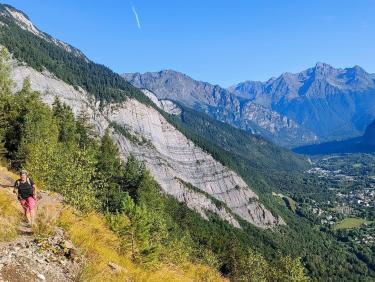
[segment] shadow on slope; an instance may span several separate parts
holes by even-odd
[[[362,137],[357,137],[349,139],[340,141],[333,141],[317,144],[298,147],[292,149],[292,151],[299,154],[312,155],[334,154],[343,153],[368,153],[375,152],[375,146],[371,146],[364,143]]]

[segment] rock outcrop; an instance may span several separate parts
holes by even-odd
[[[29,77],[33,89],[41,92],[43,100],[51,105],[56,97],[70,106],[76,115],[81,111],[87,111],[100,136],[111,123],[116,123],[129,133],[125,136],[112,129],[112,135],[119,148],[123,158],[131,154],[144,161],[146,165],[164,192],[174,197],[207,218],[209,212],[215,213],[235,226],[240,227],[236,217],[239,217],[261,228],[269,228],[281,224],[285,224],[281,218],[275,216],[258,201],[258,197],[238,175],[218,162],[188,139],[165,120],[163,116],[156,110],[133,99],[128,99],[120,104],[108,104],[100,111],[90,95],[81,89],[76,89],[46,72],[41,73],[27,66],[14,62],[12,68],[12,77],[16,83],[15,89],[20,89],[25,78]],[[156,101],[164,109],[171,108],[178,114],[178,107],[172,103]]]

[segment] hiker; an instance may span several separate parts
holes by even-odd
[[[36,192],[35,194],[36,189],[35,185],[30,178],[29,178],[26,170],[21,170],[20,173],[20,179],[19,179],[15,182],[14,187],[13,193],[17,193],[18,198],[24,210],[24,213],[29,225],[31,226],[34,222],[34,209],[36,201]]]

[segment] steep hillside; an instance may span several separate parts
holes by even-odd
[[[205,218],[208,211],[218,214],[224,219],[239,227],[238,221],[234,218],[238,216],[262,228],[272,227],[284,221],[271,213],[258,201],[258,197],[238,175],[222,165],[190,141],[165,120],[157,110],[143,103],[151,104],[150,99],[137,89],[133,87],[120,77],[104,67],[95,64],[69,53],[64,49],[30,32],[18,27],[18,21],[5,14],[0,19],[7,24],[1,27],[0,42],[14,51],[14,58],[46,67],[42,73],[17,61],[13,61],[12,68],[12,76],[16,83],[16,89],[20,89],[24,80],[29,76],[32,88],[42,93],[44,101],[52,105],[56,96],[70,106],[77,115],[82,109],[88,112],[100,135],[104,133],[105,129],[113,124],[117,125],[117,130],[112,130],[113,136],[120,148],[123,159],[131,153],[143,160],[161,186],[164,192],[174,196],[180,201],[200,212]],[[78,76],[82,78],[82,87],[69,85],[63,79]],[[27,53],[22,51],[27,39],[35,42],[38,48],[29,48]],[[61,58],[60,72],[55,73],[54,60]],[[118,103],[95,103],[94,97],[100,101],[115,99]],[[114,78],[113,83],[108,79],[104,79],[109,74]],[[91,84],[89,79],[99,79]],[[84,89],[92,89],[94,93],[88,92]],[[64,57],[69,64],[64,65]],[[120,88],[124,92],[117,93]],[[219,206],[216,201],[224,204]],[[58,78],[61,73],[62,80]],[[11,8],[5,7],[7,11]]]
[[[78,215],[77,211],[65,203],[63,197],[59,194],[47,191],[38,191],[37,224],[32,229],[23,224],[21,208],[10,188],[1,187],[0,195],[0,280],[12,282],[29,281],[49,281],[53,282],[76,281],[124,281],[129,279],[133,281],[198,281],[202,279],[209,279],[213,281],[228,281],[216,272],[203,265],[188,263],[182,267],[167,265],[159,265],[157,269],[150,270],[149,268],[132,262],[127,253],[120,251],[121,239],[108,226],[104,217],[97,213]],[[0,184],[5,185],[12,185],[17,176],[0,166]]]
[[[291,144],[300,144],[314,141],[315,137],[312,133],[300,127],[298,123],[291,119],[257,103],[254,103],[247,98],[240,95],[235,95],[229,91],[217,85],[212,85],[208,83],[197,81],[181,73],[169,70],[152,73],[148,72],[143,74],[122,74],[126,79],[135,86],[141,88],[145,88],[152,91],[159,99],[166,99],[179,102],[191,108],[205,113],[218,120],[247,131],[261,135],[279,144],[287,146]]]
[[[65,201],[77,209],[76,211],[65,210],[62,214],[60,223],[87,256],[83,270],[79,276],[79,281],[123,281],[129,279],[133,281],[186,281],[214,281],[221,278],[212,268],[219,270],[226,276],[235,280],[250,275],[266,281],[274,281],[276,276],[283,282],[296,275],[305,281],[304,270],[297,255],[293,257],[288,255],[266,260],[255,244],[248,244],[254,241],[245,231],[228,223],[212,212],[208,214],[210,221],[205,220],[201,216],[173,198],[161,192],[160,186],[153,178],[142,162],[138,161],[134,156],[129,156],[126,162],[121,161],[119,150],[112,140],[108,129],[100,139],[93,130],[89,117],[81,112],[76,119],[71,108],[58,99],[54,100],[52,108],[42,102],[40,93],[33,91],[29,80],[24,81],[22,89],[15,94],[11,93],[12,82],[9,73],[10,68],[4,64],[5,53],[3,48],[0,58],[0,84],[2,88],[0,92],[0,121],[1,159],[14,167],[26,168],[38,186],[62,193]],[[133,142],[148,143],[143,137],[139,139],[114,122],[113,127]],[[12,231],[13,221],[8,218],[1,221],[2,211],[0,211],[0,222],[5,228],[5,234],[16,234]],[[260,233],[264,231],[243,220],[240,225]],[[212,200],[218,209],[225,208],[224,204],[208,194],[204,195]],[[47,218],[55,218],[50,210],[42,208]],[[46,224],[39,224],[39,215],[36,230],[45,230]],[[188,183],[184,184],[197,193],[197,188]],[[5,204],[7,212],[11,205]],[[179,266],[184,267],[181,273]],[[102,215],[95,214],[100,211]],[[0,234],[4,232],[2,227]]]
[[[85,92],[78,91],[47,73],[40,73],[29,67],[19,65],[14,61],[12,71],[12,76],[16,83],[19,90],[24,80],[29,76],[32,88],[43,93],[43,100],[51,105],[57,96],[72,108],[77,115],[81,110],[87,111],[100,134],[113,123],[119,126],[120,130],[113,130],[113,137],[116,141],[124,159],[131,153],[143,160],[165,192],[176,197],[180,201],[197,210],[205,217],[206,211],[213,211],[236,226],[240,226],[231,212],[260,227],[272,227],[280,221],[268,211],[257,201],[257,196],[238,175],[223,166],[195,145],[166,121],[156,110],[131,98],[120,104],[106,105],[101,112],[89,99],[89,95]],[[217,199],[230,209],[229,213],[225,207],[218,208],[213,199]],[[184,183],[189,183],[198,189],[193,189]],[[123,131],[129,133],[123,135]]]

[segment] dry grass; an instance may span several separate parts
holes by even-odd
[[[61,209],[61,205],[60,204],[52,203],[41,203],[43,204],[38,204],[35,221],[35,225],[33,225],[33,232],[35,236],[42,237],[47,237],[53,235],[55,231],[55,227],[57,226],[60,214]]]
[[[19,177],[19,176],[11,171],[9,171],[6,167],[2,166],[0,166],[0,175],[3,179],[4,176],[13,180],[14,181],[18,179]],[[14,183],[10,183],[11,185]]]
[[[22,214],[19,207],[17,202],[8,191],[0,190],[0,241],[9,241],[13,239],[17,236],[17,228],[22,217]]]
[[[167,282],[172,281],[224,281],[224,279],[215,271],[205,266],[187,263],[182,266],[168,265],[162,265],[156,269],[147,269],[146,266],[133,263],[130,258],[130,255],[125,255],[120,252],[120,242],[117,236],[108,229],[105,219],[100,215],[93,213],[83,217],[76,216],[72,209],[67,209],[62,212],[60,219],[60,224],[68,234],[70,238],[83,253],[87,260],[80,278],[81,281],[163,281]],[[122,268],[122,271],[118,272],[113,271],[108,265],[109,262],[114,263]]]
[[[22,211],[15,196],[11,193],[9,188],[0,187],[0,241],[9,241],[17,236],[17,228],[20,221],[22,217]],[[9,171],[4,167],[0,167],[0,180],[1,184],[12,185],[13,180],[17,180],[17,175]]]

